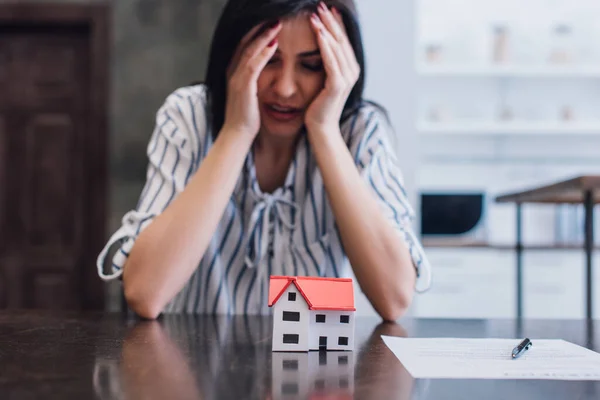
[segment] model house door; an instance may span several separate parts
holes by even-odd
[[[319,339],[319,349],[322,350],[326,350],[327,348],[327,337],[325,336],[320,336]]]

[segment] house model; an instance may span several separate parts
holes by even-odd
[[[354,350],[354,329],[355,317],[354,296],[352,279],[336,278],[304,277],[272,276],[270,280],[269,295],[269,307],[273,307],[273,328],[272,351],[293,351],[305,352],[311,350]]]

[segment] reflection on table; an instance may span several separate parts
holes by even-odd
[[[413,379],[379,338],[383,334],[399,336],[407,334],[399,324],[379,324],[366,338],[357,351],[271,352],[271,321],[267,318],[197,318],[181,316],[170,316],[157,321],[138,321],[129,330],[124,339],[120,355],[112,359],[97,358],[93,380],[96,395],[102,399],[273,399],[324,399],[383,398],[410,399]]]
[[[470,399],[503,400],[507,399],[550,400],[566,399],[595,400],[600,399],[600,382],[565,381],[413,379],[381,339],[381,335],[416,337],[511,338],[517,342],[525,337],[536,339],[562,339],[598,351],[599,331],[594,320],[405,319],[398,324],[382,324],[375,318],[358,318],[356,322],[356,350],[346,359],[338,357],[347,354],[335,352],[294,355],[286,362],[286,355],[271,353],[272,319],[260,317],[218,318],[202,316],[166,316],[155,322],[138,321],[120,314],[63,314],[47,312],[0,312],[0,399],[6,399],[174,399],[298,399],[302,398],[431,400]]]

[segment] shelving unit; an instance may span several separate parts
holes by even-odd
[[[520,78],[535,78],[539,79],[554,78],[583,79],[596,78],[600,78],[600,67],[595,65],[583,66],[572,65],[556,66],[529,66],[507,65],[490,65],[486,66],[468,65],[424,65],[422,64],[417,66],[417,72],[419,76],[430,78]]]
[[[427,248],[448,249],[484,249],[505,250],[514,251],[516,246],[513,244],[498,244],[481,241],[465,241],[455,240],[433,239],[429,238],[422,241],[423,246]],[[533,244],[523,246],[523,250],[531,251],[536,250],[550,251],[577,250],[581,251],[584,247],[583,243],[579,244],[541,244],[537,245]],[[600,251],[600,246],[595,246],[593,250]]]
[[[443,122],[444,123],[424,122],[419,122],[417,126],[418,131],[422,134],[474,135],[574,135],[600,135],[600,120],[589,122],[497,122],[473,121]]]
[[[415,0],[419,6],[414,70],[418,81],[419,112],[414,121],[414,126],[423,144],[420,156],[419,186],[423,192],[458,193],[465,191],[491,193],[513,187],[536,185],[538,179],[555,180],[568,173],[600,173],[600,52],[595,44],[600,41],[600,30],[595,28],[592,15],[597,15],[600,5],[593,0],[583,0],[575,4],[545,0],[532,0],[524,4],[516,0],[508,0],[482,3],[475,0]],[[513,215],[511,206],[485,203],[482,231],[487,235],[474,235],[470,242],[467,234],[451,238],[423,238],[433,269],[433,290],[418,300],[414,315],[432,317],[515,317],[513,299],[516,292],[514,244],[509,239],[516,230],[504,215]],[[578,243],[570,237],[555,237],[561,229],[548,213],[554,211],[532,204],[524,227],[529,229],[525,249],[523,288],[530,296],[524,305],[524,317],[529,318],[583,318],[583,276],[581,246],[556,244],[564,241]],[[503,62],[496,62],[498,39],[495,29],[501,25],[506,31],[506,55]],[[552,64],[549,59],[566,48],[572,61]],[[565,24],[572,33],[566,41],[556,36],[555,27]],[[600,261],[595,279],[600,286]],[[596,309],[600,310],[600,294],[596,294]],[[525,17],[528,13],[537,15],[534,22]],[[567,160],[558,166],[553,164],[555,159]]]

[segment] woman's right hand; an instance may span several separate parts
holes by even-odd
[[[252,137],[256,136],[260,128],[260,118],[257,91],[257,80],[264,67],[274,54],[277,48],[277,35],[281,29],[281,23],[279,22],[274,26],[268,29],[254,40],[252,40],[262,25],[255,27],[244,36],[236,51],[227,71],[228,84],[224,128],[246,133]]]

